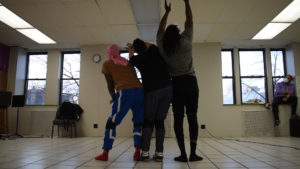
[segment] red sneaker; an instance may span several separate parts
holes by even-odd
[[[139,161],[140,159],[140,146],[136,146],[136,149],[134,154],[133,157],[135,161]]]
[[[106,161],[108,161],[108,151],[106,150],[104,150],[102,154],[101,154],[96,157],[95,156],[95,160]]]

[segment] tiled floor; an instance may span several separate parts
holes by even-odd
[[[181,163],[173,161],[173,157],[178,155],[178,149],[175,138],[165,138],[165,149],[163,162],[156,162],[152,161],[146,162],[136,162],[131,159],[134,151],[133,142],[131,138],[118,138],[115,142],[113,150],[110,153],[109,161],[103,162],[94,160],[94,157],[102,151],[101,149],[103,138],[89,137],[84,138],[57,138],[53,139],[45,138],[26,138],[11,140],[0,141],[0,169],[16,168],[21,169],[40,169],[44,168],[51,169],[99,169],[103,168],[112,169],[151,169],[155,168],[174,169],[214,169],[218,168],[235,169],[249,168],[254,169],[269,169],[273,168],[284,169],[300,169],[300,138],[285,137],[243,138],[234,138],[241,140],[239,141],[209,138],[199,138],[197,148],[198,154],[204,157],[203,161],[197,162]],[[154,138],[151,147],[153,155]],[[186,144],[187,151],[189,151],[189,145]],[[284,145],[282,146],[272,146],[268,144],[277,145]],[[252,142],[241,142],[246,140]],[[292,148],[293,147],[298,147],[298,149]]]

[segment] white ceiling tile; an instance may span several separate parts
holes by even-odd
[[[194,24],[193,31],[194,35],[193,36],[193,42],[205,42],[207,39],[209,34],[212,30],[213,26],[213,24]]]
[[[107,22],[101,12],[95,0],[66,0],[62,1],[66,8],[68,8],[69,11],[72,12],[72,16],[78,20],[81,24],[85,26],[90,26],[105,25],[108,23]]]
[[[217,18],[217,23],[238,23],[244,21],[245,19],[248,15],[255,4],[256,2],[256,0],[250,0],[252,1],[246,0],[226,0],[226,2],[223,7],[222,11],[218,19]]]
[[[97,0],[97,1],[99,5],[100,9],[104,16],[107,20],[108,24],[135,24],[135,21],[134,16],[129,3],[129,0]]]
[[[192,0],[190,1],[193,14],[193,19],[194,23],[206,23],[210,24],[212,23],[216,23],[216,21],[220,16],[225,3],[227,3],[227,1],[221,0]]]
[[[137,29],[136,25],[112,25],[111,28],[113,32],[114,36],[113,38],[117,40],[119,44],[120,43],[124,46],[128,43],[126,42],[131,42],[135,39],[139,37],[140,37]]]
[[[222,42],[224,40],[230,39],[230,35],[235,31],[238,25],[239,24],[214,24],[211,30],[208,35],[207,40],[208,41],[218,42]]]
[[[92,36],[93,36],[95,40],[95,44],[110,44],[114,43],[116,39],[114,39],[113,31],[107,26],[98,26],[94,27],[89,27],[88,29],[91,35]]]

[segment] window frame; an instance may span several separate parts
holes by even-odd
[[[284,75],[282,76],[273,76],[273,72],[272,72],[271,73],[272,78],[272,82],[273,94],[274,96],[275,92],[274,79],[277,78],[285,78],[287,74],[286,58],[286,50],[283,48],[270,48],[270,52],[271,68],[271,72],[272,71],[272,58],[271,52],[274,51],[282,51],[283,55],[283,65]]]
[[[232,68],[232,76],[223,76],[223,73],[222,76],[222,85],[223,83],[223,79],[232,79],[232,83],[233,99],[233,103],[231,104],[224,104],[224,103],[223,101],[223,105],[235,105],[236,103],[236,86],[235,79],[236,81],[235,76],[235,69],[234,54],[234,50],[232,49],[222,49],[221,52],[221,61],[222,59],[222,52],[225,51],[223,52],[229,51],[231,52],[231,56]],[[222,96],[223,94],[223,84],[222,86]],[[223,97],[224,99],[224,96]]]
[[[25,102],[24,100],[26,106],[27,105],[41,105],[39,104],[27,104],[27,95],[28,81],[45,81],[47,86],[47,72],[46,74],[46,78],[40,79],[42,78],[37,78],[31,79],[33,78],[28,78],[29,68],[30,55],[47,55],[47,63],[48,61],[48,52],[27,52],[26,61],[25,77],[24,88]],[[43,105],[46,103],[42,104]],[[48,67],[48,64],[47,65]]]
[[[248,49],[243,48],[239,48],[238,51],[239,67],[239,72],[240,88],[240,94],[241,104],[244,105],[250,105],[246,103],[243,103],[242,83],[242,79],[260,78],[264,78],[265,84],[265,103],[267,103],[269,102],[268,91],[267,73],[266,59],[265,48]],[[264,76],[242,76],[241,73],[240,56],[240,52],[242,51],[261,51],[263,54],[263,60],[264,72]],[[255,105],[257,105],[256,103]]]
[[[65,54],[80,54],[81,56],[81,51],[65,51],[61,52],[60,73],[60,77],[59,82],[60,80],[59,84],[60,82],[59,87],[59,96],[58,103],[59,105],[62,104],[62,93],[63,81],[66,80],[79,80],[80,82],[80,77],[78,78],[63,78],[64,58]]]

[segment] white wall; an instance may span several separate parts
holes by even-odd
[[[260,105],[240,105],[239,90],[239,84],[237,84],[237,105],[222,105],[222,98],[221,49],[221,43],[202,43],[193,45],[193,50],[194,64],[198,80],[199,90],[199,98],[198,117],[199,125],[206,124],[207,129],[216,136],[243,136],[242,111],[253,111],[270,112]],[[103,136],[106,121],[111,111],[111,104],[109,104],[110,97],[107,90],[105,78],[101,72],[103,62],[108,59],[106,52],[106,45],[96,45],[94,46],[82,46],[81,51],[81,63],[80,86],[80,91],[79,102],[84,111],[82,118],[79,124],[79,134],[82,136]],[[41,119],[46,123],[35,123],[41,128],[45,129],[44,135],[49,134],[51,123],[55,114],[56,106],[50,106],[57,103],[58,85],[58,67],[60,51],[57,50],[48,51],[49,56],[47,76],[46,102],[47,106],[27,106],[21,110],[21,118],[20,130],[21,134],[39,134],[43,133],[39,130],[32,129],[31,125],[33,116],[39,112],[42,116],[44,112],[47,118]],[[132,136],[131,112],[130,111],[117,130],[117,136]],[[295,69],[296,76],[300,74],[300,43],[293,45],[292,50],[295,55],[296,71]],[[10,107],[9,112],[10,133],[14,133],[15,124],[16,118],[15,114],[16,110]],[[9,79],[9,85],[14,87],[15,81],[15,66],[10,66]],[[96,53],[102,55],[102,61],[99,63],[92,63],[92,56]],[[16,64],[17,51],[11,58],[11,64]],[[199,135],[205,137],[209,135],[204,131],[199,129]],[[185,121],[185,136],[188,137],[187,119]],[[285,113],[280,113],[280,115],[289,116],[290,112]],[[98,129],[93,128],[94,123],[98,123]],[[289,111],[289,108],[282,110]],[[37,116],[34,120],[39,119]]]
[[[295,43],[292,45],[292,49],[294,56],[295,72],[296,80],[295,78],[296,87],[296,91],[298,98],[298,103],[297,112],[300,117],[300,43]]]

